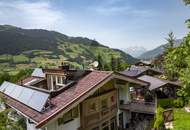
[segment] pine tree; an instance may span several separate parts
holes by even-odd
[[[98,58],[97,58],[99,65],[98,66],[98,70],[104,70],[104,67],[102,58],[100,54],[98,54]]]
[[[110,64],[111,68],[112,71],[116,71],[116,66],[117,68],[116,64],[116,61],[113,55],[111,55],[111,60]]]

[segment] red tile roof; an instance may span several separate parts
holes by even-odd
[[[85,95],[102,82],[112,75],[113,72],[99,71],[92,71],[81,79],[73,86],[62,92],[62,93],[51,99],[51,103],[52,103],[54,107],[41,113],[19,102],[9,97],[7,97],[7,103],[14,108],[19,111],[26,116],[30,118],[37,123],[37,127],[39,128],[44,125],[46,124],[46,122],[50,120],[62,112],[71,105],[76,102],[82,97]]]

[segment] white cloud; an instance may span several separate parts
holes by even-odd
[[[98,14],[107,16],[118,15],[128,15],[142,17],[150,17],[154,15],[154,12],[151,10],[146,10],[138,9],[128,6],[117,6],[111,5],[113,6],[103,6],[95,7],[94,9]]]
[[[10,2],[6,1],[2,2],[1,0],[0,5],[0,24],[8,24],[15,25],[20,27],[29,28],[34,28],[53,29],[53,30],[60,27],[58,26],[62,24],[67,21],[65,20],[63,12],[60,11],[53,8],[50,3],[46,1],[34,2],[33,3],[26,1],[12,1]]]

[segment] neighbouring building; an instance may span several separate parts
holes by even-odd
[[[5,81],[0,87],[0,92],[4,95],[7,105],[25,117],[27,125],[27,130],[121,130],[129,127],[131,123],[134,123],[132,119],[135,112],[153,114],[155,113],[155,105],[146,106],[143,102],[140,106],[138,102],[133,101],[131,90],[137,88],[148,89],[148,83],[139,79],[115,72],[107,71],[73,70],[66,66],[62,66],[57,69],[35,69],[31,76],[21,81],[17,84],[15,84]]]

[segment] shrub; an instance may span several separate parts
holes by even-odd
[[[167,99],[159,99],[158,102],[158,106],[159,106],[163,108],[172,108],[174,105],[174,99],[169,98]]]
[[[164,109],[159,106],[157,109],[156,118],[154,124],[154,129],[159,130],[163,130],[164,126],[164,122],[163,113]]]
[[[180,108],[184,107],[185,103],[183,99],[183,98],[180,97],[176,99],[159,99],[158,102],[158,106],[159,106],[165,109],[168,108],[177,107],[175,108]]]
[[[174,103],[173,103],[176,108],[180,108],[184,107],[185,103],[184,105],[184,102],[182,98],[176,98],[178,99],[174,100]]]

